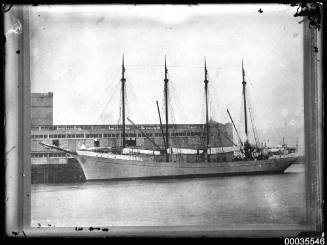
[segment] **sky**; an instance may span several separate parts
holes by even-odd
[[[247,84],[248,100],[255,126],[263,132],[278,132],[279,136],[290,128],[303,129],[303,28],[299,18],[292,17],[297,9],[288,5],[275,4],[217,5],[94,5],[87,6],[47,5],[32,7],[30,12],[31,92],[54,92],[54,124],[116,124],[121,122],[120,111],[120,85],[122,56],[124,56],[126,70],[127,116],[135,123],[159,123],[156,102],[158,100],[163,118],[164,59],[166,55],[169,77],[170,123],[205,123],[204,87],[204,60],[206,59],[209,82],[209,104],[210,118],[223,123],[230,122],[226,109],[230,111],[237,126],[242,129],[242,58],[244,63]]]

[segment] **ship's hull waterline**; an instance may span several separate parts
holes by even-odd
[[[223,162],[200,162],[196,163],[176,162],[159,162],[119,159],[105,158],[90,156],[74,156],[83,170],[86,180],[104,180],[127,179],[169,178],[207,176],[239,175],[246,174],[266,174],[281,173],[298,159],[294,157],[278,158],[265,160],[245,161]]]

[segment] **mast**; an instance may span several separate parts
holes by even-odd
[[[123,54],[122,65],[122,71],[121,86],[122,104],[122,146],[124,149],[125,145],[125,85],[126,81],[125,76],[124,56]]]
[[[227,112],[230,118],[236,132],[238,136],[240,142],[243,147],[243,143],[238,132],[233,120],[230,113],[228,109],[227,108]]]
[[[160,113],[158,101],[156,101],[158,113],[159,117],[160,125],[161,130],[163,139],[163,144],[166,146],[165,140],[164,133],[162,125],[162,122]]]
[[[206,147],[207,151],[209,147],[209,130],[208,113],[208,82],[209,82],[207,78],[207,73],[206,62],[206,58],[205,61],[205,78],[204,82],[205,86],[205,94],[206,110]]]
[[[246,101],[246,97],[245,86],[246,88],[245,73],[243,63],[243,58],[242,61],[242,77],[243,91],[244,107],[245,124],[245,131],[246,137],[246,141],[248,141],[248,135],[247,120],[247,116]]]
[[[167,77],[168,69],[167,71],[166,60],[166,55],[165,58],[165,72],[164,87],[165,105],[165,111],[166,129],[166,142],[165,140],[166,148],[166,159],[167,163],[169,161],[169,157],[167,152],[169,147],[168,124],[168,81],[169,81]]]

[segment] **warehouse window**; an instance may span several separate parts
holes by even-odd
[[[136,146],[136,139],[134,138],[128,138],[130,139],[126,139],[126,146]]]
[[[58,146],[59,146],[59,140],[53,140],[52,143],[53,145]]]
[[[100,141],[96,139],[95,141],[94,139],[94,147],[100,147]]]

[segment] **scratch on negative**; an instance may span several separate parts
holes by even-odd
[[[9,29],[5,34],[6,36],[11,33],[17,34],[21,34],[22,32],[22,25],[18,19],[17,21],[13,26],[13,28]]]
[[[14,231],[11,233],[15,236],[20,236],[18,235],[23,234],[24,237],[26,237],[26,235],[24,231],[19,232],[15,231]]]
[[[16,148],[16,145],[12,146],[6,153],[7,156],[12,150]]]

